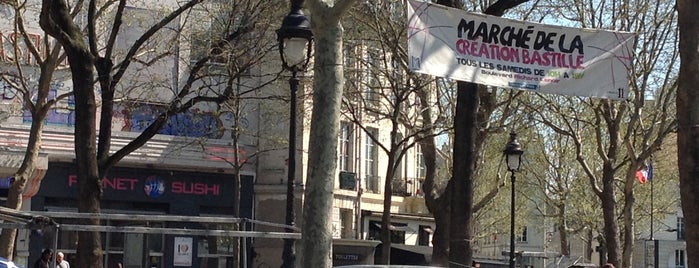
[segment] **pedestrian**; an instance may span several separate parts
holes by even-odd
[[[56,257],[56,263],[58,268],[70,268],[70,264],[65,260],[63,252],[57,252]]]
[[[49,263],[51,259],[53,253],[51,249],[44,249],[42,253],[40,258],[36,261],[33,267],[36,268],[50,268]]]
[[[615,268],[615,267],[614,265],[610,263],[607,263],[603,265],[602,268]]]

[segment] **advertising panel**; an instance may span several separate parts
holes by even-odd
[[[410,69],[416,72],[458,80],[499,87],[576,96],[615,99],[626,99],[627,95],[635,34],[631,33],[555,26],[513,20],[469,12],[415,0],[410,0],[408,6],[408,49]]]

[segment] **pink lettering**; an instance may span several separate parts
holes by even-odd
[[[71,187],[75,184],[77,183],[77,175],[69,175],[68,178],[68,186]]]
[[[220,195],[220,185],[216,184],[196,183],[176,182],[172,182],[171,189],[172,193],[180,194],[203,195]]]
[[[199,182],[190,182],[176,181],[171,183],[171,192],[176,194],[197,195],[213,195],[217,196],[220,195],[220,184],[210,184]],[[136,185],[140,179],[132,178],[122,178],[118,177],[116,178],[103,178],[102,182],[103,186],[103,189],[111,189],[121,191],[132,191],[136,189]],[[67,183],[70,188],[79,183],[78,182],[77,175],[69,175]]]
[[[102,183],[103,189],[111,189],[123,191],[124,190],[135,190],[136,184],[139,180],[134,178],[103,178]],[[68,187],[72,187],[77,184],[78,184],[78,180],[77,175],[68,175]]]
[[[104,178],[103,181],[103,187],[104,189],[108,188],[118,190],[133,190],[135,189],[135,185],[138,180],[139,179],[123,178],[111,178],[113,179]]]
[[[38,53],[39,57],[48,57],[47,52],[42,44],[42,34],[32,33],[26,33],[26,38],[21,34],[16,32],[4,33],[0,33],[0,61],[19,61],[21,64],[34,65],[38,64],[38,60],[25,43],[29,41]],[[64,66],[68,64],[66,58],[60,65]]]

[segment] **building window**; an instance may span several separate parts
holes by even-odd
[[[381,222],[379,221],[369,221],[369,228],[367,240],[380,240],[381,228]]]
[[[405,161],[402,161],[402,156],[401,158],[400,156],[399,161],[396,165],[394,170],[395,174],[394,178],[400,179],[405,181],[404,177]],[[401,143],[405,138],[401,132],[397,132],[396,135],[394,143],[398,145],[399,145],[399,152],[401,152],[405,151],[405,143]]]
[[[249,18],[255,17],[256,10],[232,10],[229,1],[207,1],[206,5],[199,6],[192,11],[191,18],[196,18],[196,23],[191,23],[189,59],[192,63],[209,56],[209,71],[224,71],[223,67],[232,68],[239,74],[250,75],[250,65],[254,64],[255,58],[261,50],[257,40],[257,33],[252,33],[248,30],[251,23]]]
[[[683,250],[675,250],[675,268],[684,268],[685,266],[685,251]]]
[[[377,107],[379,102],[380,77],[381,67],[380,53],[376,50],[369,50],[367,54],[366,72],[367,80],[367,85],[365,93],[365,99],[368,107]]]
[[[343,50],[344,62],[344,75],[345,79],[343,97],[347,103],[342,106],[346,105],[352,110],[357,109],[357,105],[362,102],[365,86],[363,80],[364,70],[362,66],[361,56],[361,44],[360,42],[349,40],[351,41],[345,41]]]
[[[208,56],[212,56],[211,61],[215,63],[226,63],[228,58],[225,54],[222,47],[218,44],[221,40],[221,36],[223,36],[227,29],[230,29],[230,21],[226,19],[228,15],[224,6],[219,3],[212,3],[205,9],[197,9],[193,11],[195,17],[198,18],[198,23],[192,24],[191,35],[191,42],[190,61],[196,61]]]
[[[416,150],[416,174],[418,178],[423,179],[424,179],[426,172],[426,168],[425,164],[424,157],[421,146],[418,144],[415,146]]]
[[[358,56],[356,51],[358,46],[357,46],[356,42],[348,41],[346,40],[344,41],[345,45],[343,49],[344,65],[344,70],[350,70],[355,71],[357,68],[357,62],[356,60]]]
[[[401,68],[401,60],[399,57],[393,56],[391,58],[392,76],[393,84],[401,86],[405,85],[404,84],[405,76]]]
[[[517,236],[517,242],[527,243],[527,228],[526,226],[522,228],[520,235]]]
[[[407,228],[407,224],[403,223],[391,223],[390,228],[389,226],[390,232],[391,242],[398,244],[405,244],[405,236]],[[381,228],[382,224],[381,221],[369,221],[369,231],[368,240],[381,240]]]
[[[407,228],[407,224],[403,223],[391,223],[391,241],[392,243],[401,244],[405,244],[405,236],[406,232],[405,231]]]
[[[430,246],[430,245],[432,230],[431,226],[424,225],[420,225],[419,227],[418,240],[418,245],[423,246]]]
[[[685,240],[685,227],[684,218],[682,217],[678,217],[677,220],[677,239],[680,240]]]
[[[367,128],[367,133],[365,151],[365,164],[366,168],[365,179],[365,185],[367,190],[374,193],[379,193],[378,161],[378,150],[376,142],[371,137],[378,138],[378,130],[374,128]]]
[[[351,158],[352,146],[352,129],[350,124],[346,122],[342,122],[340,127],[339,156],[339,161],[338,166],[340,171],[352,171],[351,162],[352,156]]]
[[[404,176],[405,162],[406,161],[402,161],[402,157],[399,157],[395,160],[398,161],[390,164],[394,165],[392,183],[393,196],[410,196],[411,194],[408,187],[411,182]],[[397,147],[398,152],[405,152],[405,143],[403,143],[404,137],[401,132],[397,132],[393,142]]]
[[[378,91],[376,87],[372,86],[368,86],[366,89],[365,94],[366,107],[374,108],[378,106],[379,97],[378,96]]]

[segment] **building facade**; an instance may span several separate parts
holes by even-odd
[[[684,220],[683,214],[681,208],[677,208],[676,213],[668,216],[660,220],[657,224],[655,230],[651,236],[650,232],[644,232],[639,238],[634,245],[634,255],[635,257],[633,261],[634,267],[680,268],[687,268],[687,256]]]

